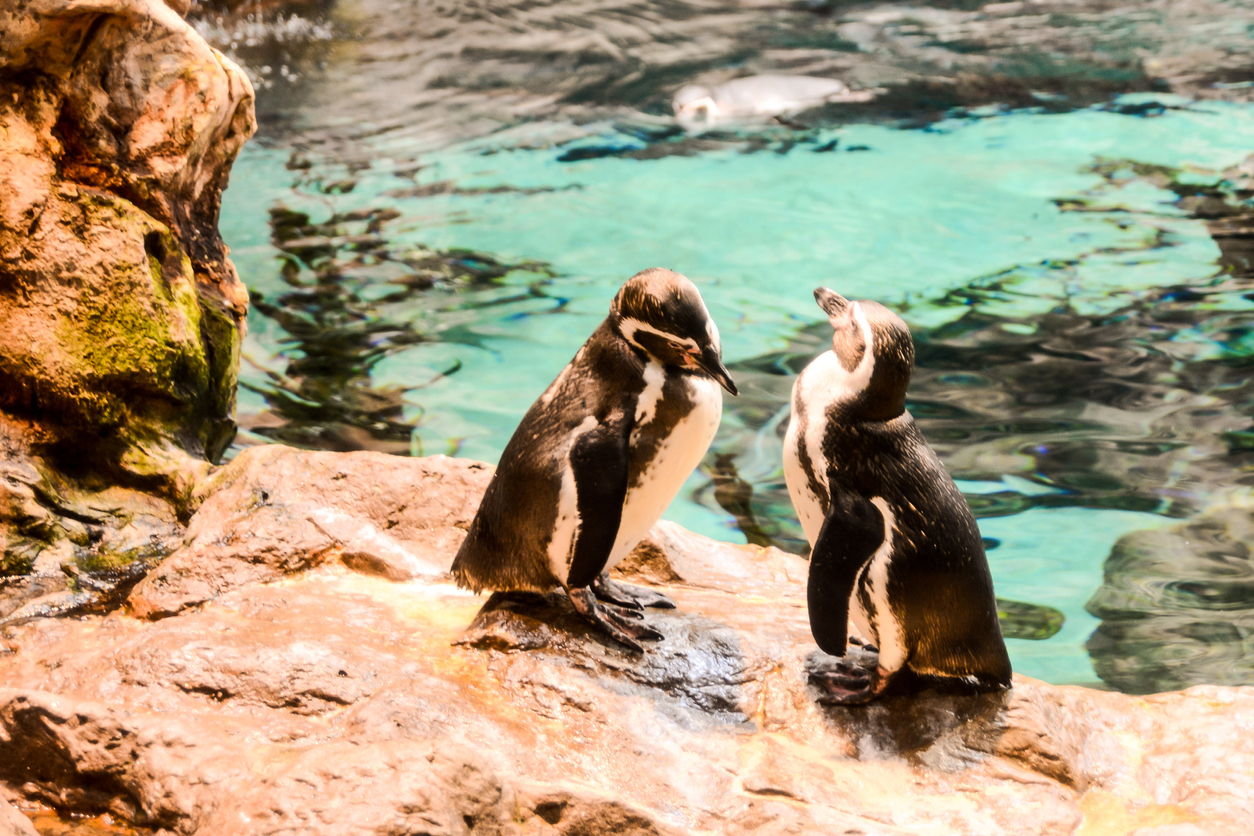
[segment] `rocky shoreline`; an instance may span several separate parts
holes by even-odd
[[[1254,799],[1242,778],[1254,768],[1254,688],[1208,686],[1143,698],[1017,679],[1010,694],[976,697],[924,695],[857,709],[824,709],[815,703],[804,674],[813,649],[804,612],[805,561],[776,549],[719,543],[662,522],[624,568],[626,578],[664,590],[680,609],[648,617],[667,637],[639,657],[590,634],[556,597],[486,601],[454,587],[445,573],[491,469],[467,460],[303,451],[277,446],[250,449],[224,469],[191,524],[189,542],[130,594],[129,610],[72,619],[37,618],[5,629],[0,678],[0,786],[11,801],[95,814],[174,833],[777,833],[1033,833],[1238,834],[1254,813]],[[333,529],[335,519],[354,520],[352,529]]]

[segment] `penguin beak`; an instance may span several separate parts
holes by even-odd
[[[848,300],[828,288],[821,287],[814,289],[814,297],[820,308],[832,318],[844,315],[849,304]]]
[[[692,356],[697,365],[708,375],[716,381],[733,396],[738,395],[738,390],[728,371],[722,362],[718,352],[711,346],[707,346],[700,355]]]

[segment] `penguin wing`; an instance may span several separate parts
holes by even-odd
[[[807,601],[812,634],[820,649],[831,655],[843,656],[846,650],[850,599],[860,570],[875,553],[884,540],[884,522],[880,510],[864,497],[833,486],[830,506],[811,553],[808,576]]]
[[[618,535],[628,483],[631,421],[624,416],[602,423],[580,436],[570,449],[569,460],[574,479],[578,522],[567,581],[567,588],[587,587],[605,568]]]

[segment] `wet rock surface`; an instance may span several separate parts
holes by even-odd
[[[0,613],[31,604],[38,610],[91,606],[123,595],[132,579],[123,567],[167,554],[192,510],[189,494],[234,437],[235,387],[247,297],[217,230],[218,211],[231,163],[254,128],[252,87],[238,67],[208,45],[171,7],[157,0],[82,3],[69,0],[16,0],[0,8],[0,541],[0,577],[26,576],[0,591]],[[52,601],[36,599],[69,590]]]
[[[1084,820],[1120,833],[1167,825],[1213,834],[1242,834],[1254,802],[1242,776],[1254,767],[1254,689],[1212,686],[1141,698],[1017,679],[1010,693],[967,698],[925,693],[855,709],[820,708],[805,678],[814,653],[805,613],[805,561],[775,548],[718,543],[663,522],[625,566],[624,580],[658,587],[679,609],[644,616],[666,637],[638,655],[592,635],[559,595],[478,597],[455,587],[444,573],[455,552],[457,523],[476,502],[488,472],[465,463],[275,449],[258,450],[211,490],[199,514],[264,535],[284,568],[217,589],[216,596],[152,622],[120,611],[71,619],[37,618],[5,628],[0,670],[0,785],[11,799],[187,834],[421,832],[436,834],[759,833],[797,832],[1070,834]],[[312,541],[304,520],[332,509],[386,532],[397,492],[367,501],[381,485],[404,480],[428,503],[397,541],[416,553],[424,536],[436,571],[397,581],[319,556],[327,543]],[[202,568],[175,555],[157,570],[169,584]],[[239,506],[240,497],[262,484],[276,484],[271,505]],[[236,517],[214,510],[218,495]]]

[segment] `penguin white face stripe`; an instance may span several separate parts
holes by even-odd
[[[652,421],[656,416],[657,406],[662,397],[666,376],[664,367],[655,360],[650,359],[643,370],[643,375],[645,382],[645,388],[638,397],[633,430],[633,438],[638,436],[640,429]]]
[[[567,465],[562,471],[557,512],[552,535],[547,550],[552,574],[564,583],[568,577],[573,548],[580,523],[578,512],[577,493],[573,470],[569,464],[570,451],[580,436],[596,427],[598,423],[593,416],[587,416],[568,436],[565,455]]]
[[[860,328],[864,339],[864,349],[862,357],[857,368],[851,373],[845,386],[846,390],[853,394],[861,391],[868,386],[873,373],[875,362],[875,354],[874,335],[860,303],[854,302],[853,307],[853,318]]]
[[[865,349],[858,365],[851,373],[844,367],[833,351],[824,352],[805,369],[794,385],[794,410],[803,410],[806,404],[828,403],[850,399],[866,388],[872,377],[875,366],[873,332],[860,305],[854,302],[852,311],[854,320],[864,336]],[[822,451],[822,444],[827,432],[829,419],[826,411],[813,410],[810,415],[803,441],[810,461],[815,463],[815,475],[825,490],[830,491],[827,468],[816,464],[827,460]]]
[[[668,333],[633,318],[625,317],[620,321],[620,329],[625,339],[640,348],[645,348],[635,341],[635,334],[640,331],[654,334],[676,344],[692,349],[698,349],[699,347],[695,339],[689,338],[683,338]]]
[[[716,324],[703,303],[703,307],[706,317],[706,330],[712,346],[721,356],[721,341],[719,332]]]
[[[888,585],[888,572],[894,548],[895,518],[891,506],[883,497],[873,497],[869,500],[884,516],[884,540],[869,562],[864,575],[870,597],[875,609],[872,621],[879,648],[879,666],[886,671],[895,672],[906,663],[906,650],[902,628],[889,604]],[[854,597],[859,593],[855,586]]]

